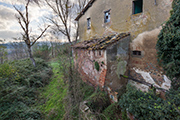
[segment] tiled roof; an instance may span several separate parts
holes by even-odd
[[[115,34],[108,36],[100,38],[96,38],[94,39],[88,40],[81,42],[78,43],[73,46],[72,47],[76,49],[84,49],[93,50],[97,50],[106,49],[107,47],[120,40],[123,38],[124,38],[130,35],[129,33],[122,33],[118,34],[117,35]]]

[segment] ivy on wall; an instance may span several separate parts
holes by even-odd
[[[163,67],[167,75],[172,81],[172,87],[177,90],[180,86],[180,13],[179,15],[180,9],[180,0],[174,0],[172,5],[173,9],[171,12],[171,15],[169,19],[163,27],[158,37],[160,39],[158,39],[156,47],[157,47],[158,61]]]
[[[98,62],[96,60],[95,63],[95,68],[98,72],[100,70],[100,66]]]
[[[132,114],[133,114],[136,119],[141,120],[147,120],[145,119],[152,120],[179,120],[180,118],[180,93],[179,95],[175,93],[177,93],[180,92],[180,90],[175,92],[173,90],[167,93],[167,98],[168,99],[164,100],[156,95],[157,94],[154,94],[153,90],[148,92],[149,93],[145,93],[141,91],[136,89],[136,88],[129,85],[127,87],[127,91],[121,98],[118,103],[122,109],[122,111],[127,111]]]

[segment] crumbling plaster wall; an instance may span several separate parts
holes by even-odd
[[[101,50],[91,51],[84,49],[75,49],[73,50],[74,54],[74,61],[77,68],[81,75],[82,80],[86,82],[90,82],[92,85],[96,86],[100,86],[102,89],[104,86],[105,80],[107,68],[107,61],[106,54],[106,50]],[[99,72],[95,67],[95,62],[99,62],[98,63],[100,67]]]
[[[134,51],[141,51],[141,55],[133,55],[132,51],[130,57],[130,62],[129,66],[130,70],[130,76],[133,78],[140,80],[142,80],[155,85],[158,87],[164,88],[165,89],[169,89],[171,85],[171,82],[164,73],[163,68],[158,65],[157,61],[157,57],[156,44],[158,39],[158,35],[160,31],[163,28],[159,27],[151,31],[147,31],[142,33],[137,36],[137,38],[132,41],[131,46],[131,50]],[[131,81],[131,84],[135,85],[135,86],[143,91],[148,91],[148,87],[144,85],[136,83]]]
[[[149,31],[154,29],[158,27],[165,21],[169,18],[170,14],[172,0],[156,0],[157,1],[157,5],[155,5],[155,0],[147,0],[143,0],[143,12],[138,14],[133,15],[132,12],[132,0],[96,0],[93,4],[84,14],[79,20],[79,32],[80,40],[87,40],[93,37],[97,37],[105,35],[116,32],[120,33],[123,32],[131,32],[131,34],[132,40],[136,38],[138,35],[144,31]],[[108,23],[104,23],[104,13],[106,10],[110,10],[111,17],[111,21]],[[91,17],[91,29],[87,29],[87,18]]]
[[[129,56],[129,52],[130,36],[127,37],[122,39],[116,43],[112,45],[107,48],[107,70],[106,83],[106,87],[110,87],[111,89],[116,90],[120,89],[125,85],[127,84],[127,79],[120,78],[120,74],[126,74],[127,76],[128,70]]]

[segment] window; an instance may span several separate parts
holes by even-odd
[[[135,14],[143,12],[143,0],[134,0],[133,3],[133,14]]]
[[[101,56],[101,51],[99,51],[99,56]]]
[[[91,27],[91,19],[89,18],[87,18],[87,29],[90,29]]]
[[[141,51],[132,51],[132,54],[136,56],[141,56]]]
[[[110,22],[110,10],[106,11],[104,13],[104,23],[106,23]]]

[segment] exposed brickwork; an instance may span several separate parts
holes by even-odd
[[[104,86],[104,84],[105,82],[107,69],[103,69],[100,75],[99,81],[100,85],[100,86]]]
[[[93,51],[78,49],[74,49],[74,61],[77,68],[81,75],[82,80],[91,84],[94,86],[100,86],[102,89],[104,86],[104,85],[106,74],[107,69],[105,55],[105,50],[101,50]],[[98,63],[100,67],[99,71],[95,69],[95,62],[99,62]]]

